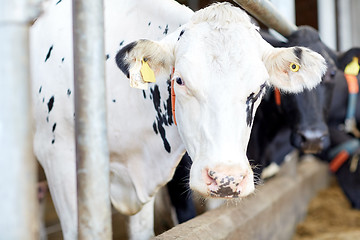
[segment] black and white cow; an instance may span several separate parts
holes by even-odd
[[[193,161],[190,176],[190,187],[205,197],[235,198],[247,196],[254,191],[253,173],[246,155],[246,151],[254,115],[264,93],[265,86],[272,85],[287,92],[299,92],[306,88],[312,88],[318,84],[326,68],[324,60],[320,55],[306,48],[274,48],[261,38],[257,28],[253,25],[245,12],[226,3],[212,5],[195,13],[173,1],[167,0],[148,1],[142,0],[106,0],[105,7],[106,73],[108,134],[110,154],[111,201],[117,210],[126,215],[136,214],[131,219],[145,225],[135,226],[130,235],[132,239],[148,239],[153,233],[152,226],[153,198],[158,189],[169,181],[178,162],[186,150]],[[45,171],[54,203],[60,219],[65,239],[75,239],[77,234],[74,123],[72,41],[70,0],[54,1],[31,29],[31,51],[33,90],[33,102],[35,117],[34,151]],[[171,80],[174,80],[176,127],[173,120],[171,101]],[[153,79],[152,74],[156,75],[156,83],[145,82]],[[129,81],[126,76],[130,78],[131,85],[143,90],[129,88]]]

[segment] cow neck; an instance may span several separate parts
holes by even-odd
[[[173,68],[171,76],[171,102],[172,114],[174,122],[175,125],[177,126],[176,118],[175,113],[175,98],[174,85],[174,81],[173,77],[175,68]]]

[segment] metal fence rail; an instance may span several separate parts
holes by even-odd
[[[29,47],[29,29],[31,21],[39,14],[39,0],[0,0],[0,71],[1,75],[0,82],[0,87],[2,91],[0,95],[0,144],[1,148],[0,155],[0,234],[0,239],[38,239],[38,234],[37,201],[36,194],[36,167],[32,149],[32,124],[30,88]]]
[[[225,204],[218,208],[207,212],[173,228],[166,232],[153,238],[152,240],[166,240],[170,239],[185,240],[189,239],[198,240],[227,240],[250,239],[285,240],[292,238],[296,228],[296,224],[300,222],[306,214],[308,203],[316,194],[320,190],[327,187],[329,183],[329,173],[327,164],[308,156],[297,165],[296,155],[295,158],[285,164],[278,175],[262,186],[258,186],[258,192],[254,195],[247,197],[236,204],[230,205]]]
[[[235,2],[260,21],[270,28],[272,28],[278,32],[285,37],[288,37],[293,32],[297,30],[297,26],[293,24],[288,21],[280,14],[278,12],[271,2],[267,0],[233,0]]]
[[[75,110],[76,118],[75,122],[76,136],[78,210],[78,239],[111,239],[112,235],[111,226],[111,218],[109,174],[109,156],[107,140],[106,112],[105,83],[105,65],[104,34],[103,0],[97,0],[89,1],[85,0],[73,0],[73,7],[74,60],[75,98]]]
[[[0,97],[0,196],[1,200],[0,209],[0,239],[39,239],[39,225],[36,183],[37,179],[35,159],[33,155],[33,130],[31,106],[31,96],[29,54],[29,31],[31,24],[39,15],[41,8],[41,0],[0,0],[0,52],[1,58],[0,69],[1,75],[0,86],[2,90]],[[79,239],[111,239],[111,212],[109,194],[109,158],[107,140],[105,90],[105,70],[103,0],[91,1],[77,0],[73,2],[74,38],[74,66],[76,109],[76,143],[77,151]]]

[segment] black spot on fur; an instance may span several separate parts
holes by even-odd
[[[53,50],[53,44],[49,49],[45,59],[45,62],[50,58],[52,50]]]
[[[114,99],[111,101],[115,103],[116,101],[116,99]]]
[[[158,127],[159,132],[161,137],[162,138],[165,150],[169,153],[171,152],[171,148],[169,143],[166,138],[166,133],[164,127],[163,127],[160,119],[157,119]]]
[[[69,88],[67,91],[67,95],[70,96],[71,94],[71,90]]]
[[[300,64],[302,57],[302,49],[298,47],[295,47],[294,49],[294,53],[297,58],[298,58]]]
[[[40,86],[39,90],[39,94],[40,94],[42,90],[42,86]]]
[[[47,104],[48,108],[48,109],[49,114],[51,110],[52,110],[54,102],[54,96],[52,96]]]
[[[43,98],[42,100],[43,104],[45,102],[45,98]]]
[[[246,102],[247,108],[246,107],[247,116],[246,121],[248,126],[250,127],[253,119],[253,111],[254,101],[255,103],[254,98],[254,93],[251,93],[248,97]]]
[[[46,119],[46,122],[49,122],[49,117],[47,115]]]
[[[144,89],[143,92],[142,90],[144,99],[146,99],[146,93]]]
[[[62,61],[63,64],[65,58],[63,57],[61,61]]]
[[[253,119],[254,104],[258,98],[262,96],[263,91],[266,86],[265,82],[264,84],[261,85],[260,88],[259,92],[255,95],[255,93],[251,93],[248,97],[246,103],[247,107],[246,110],[247,116],[246,121],[248,126],[250,127],[252,123]]]
[[[161,118],[161,113],[160,104],[161,98],[159,89],[158,85],[155,85],[153,90],[152,88],[151,90],[150,90],[153,97],[153,101],[154,107],[157,112],[159,117]]]
[[[122,40],[119,45],[122,46],[124,44],[124,40]]]
[[[118,66],[125,75],[129,78],[129,68],[130,66],[128,62],[126,62],[125,57],[129,51],[130,51],[136,46],[137,42],[133,42],[125,46],[117,53],[115,58],[117,66]]]
[[[62,0],[59,0],[56,4],[56,5],[60,3]]]
[[[149,27],[151,24],[151,20],[148,24]]]
[[[54,132],[56,128],[56,125],[58,124],[54,123],[52,128],[52,132]]]
[[[55,139],[53,139],[51,143],[54,144],[55,143]]]
[[[157,126],[155,120],[153,124],[153,129],[156,134],[158,134]]]
[[[106,59],[107,61],[110,57],[110,55],[108,54],[106,54]]]
[[[168,33],[168,29],[169,30],[168,24],[167,24],[163,33],[165,35],[169,34]]]
[[[169,143],[166,138],[166,133],[165,129],[163,125],[165,124],[167,127],[169,123],[168,121],[167,114],[162,113],[161,106],[161,98],[159,89],[158,85],[155,85],[153,89],[150,89],[151,96],[152,96],[154,107],[157,113],[157,118],[156,116],[157,124],[157,128],[163,141],[164,147],[166,151],[170,153],[171,151],[171,147]],[[153,123],[153,127],[154,129],[154,125]]]
[[[171,124],[172,126],[173,122],[172,110],[171,95],[171,80],[169,80],[167,81],[168,85],[168,90],[169,96],[166,101],[167,107],[165,108],[167,111],[167,115],[168,119],[167,120],[170,126]]]
[[[178,42],[183,34],[184,34],[185,30],[183,29],[180,33],[180,34],[178,38]]]

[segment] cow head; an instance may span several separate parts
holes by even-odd
[[[245,12],[226,3],[212,5],[195,13],[190,22],[165,38],[160,42],[141,40],[132,43],[120,50],[117,56],[117,64],[125,74],[131,77],[141,77],[140,73],[141,65],[139,61],[145,59],[155,75],[168,74],[174,69],[172,77],[175,83],[174,89],[176,96],[175,109],[178,131],[193,162],[190,174],[190,187],[204,196],[230,198],[246,196],[254,191],[253,173],[246,155],[247,146],[255,112],[268,85],[272,85],[286,92],[299,92],[306,88],[312,88],[318,84],[325,69],[324,59],[318,54],[305,48],[296,47],[292,48],[274,48],[262,39],[259,33]]]
[[[291,134],[291,141],[292,145],[306,153],[318,153],[330,146],[329,130],[326,123],[331,101],[335,80],[335,76],[337,69],[335,59],[334,61],[335,52],[329,49],[321,40],[317,31],[309,26],[301,26],[292,35],[288,37],[288,42],[282,45],[286,47],[299,46],[306,47],[322,55],[326,61],[327,67],[327,72],[322,76],[322,81],[319,85],[312,89],[307,89],[298,94],[290,94],[282,96],[282,108],[288,119],[292,129]]]

